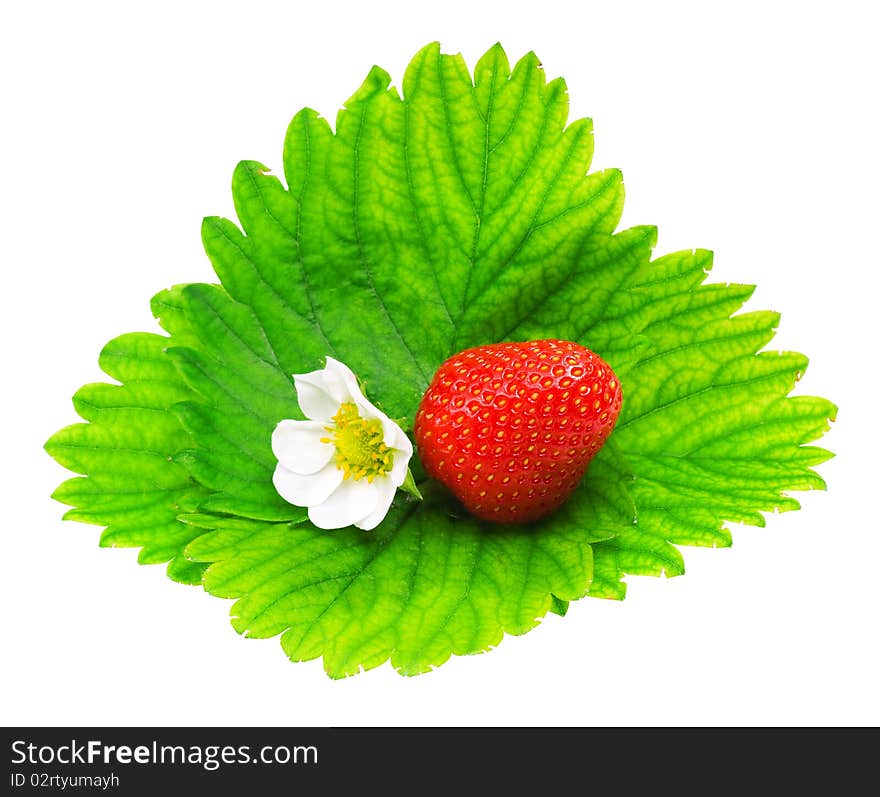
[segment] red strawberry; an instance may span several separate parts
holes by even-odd
[[[477,347],[457,353],[440,366],[422,400],[415,418],[415,437],[426,474],[445,483],[472,513],[489,521],[521,523],[533,521],[557,509],[573,492],[590,462],[613,429],[623,400],[620,384],[607,362],[577,343],[560,340],[541,340],[518,343],[502,343]]]

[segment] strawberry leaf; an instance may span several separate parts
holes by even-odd
[[[101,537],[101,546],[140,547],[140,563],[168,563],[169,577],[184,583],[199,584],[205,567],[182,556],[183,549],[197,534],[176,519],[181,513],[194,510],[211,493],[196,483],[183,466],[174,461],[174,454],[191,440],[169,408],[193,395],[191,390],[183,383],[164,351],[167,339],[155,334],[128,334],[109,342],[100,355],[100,365],[107,374],[121,381],[122,385],[92,384],[82,387],[73,398],[78,414],[90,423],[69,426],[56,433],[46,444],[47,451],[61,464],[76,472],[89,474],[89,478],[73,478],[63,483],[52,496],[71,507],[64,518],[107,526]]]
[[[801,354],[764,352],[779,319],[771,312],[736,314],[752,291],[748,286],[703,284],[710,264],[709,252],[685,252],[650,260],[657,233],[649,226],[616,232],[623,204],[622,176],[615,169],[587,175],[593,148],[590,120],[569,123],[564,81],[547,81],[533,53],[511,69],[501,46],[493,46],[470,73],[460,56],[443,56],[435,43],[418,52],[403,77],[403,98],[384,71],[375,67],[337,117],[335,130],[313,110],[296,114],[284,140],[283,182],[257,161],[242,161],[232,177],[237,223],[213,216],[203,222],[203,242],[221,285],[180,285],[154,296],[152,308],[166,335],[126,335],[106,347],[100,365],[122,385],[87,385],[73,400],[85,423],[63,429],[46,444],[51,455],[82,476],[64,483],[54,496],[74,507],[65,517],[106,525],[101,544],[139,546],[142,562],[169,562],[169,575],[234,601],[233,626],[249,636],[280,636],[284,651],[294,661],[322,657],[328,674],[337,678],[390,661],[404,675],[425,672],[455,655],[489,650],[507,633],[521,634],[584,595],[623,598],[625,574],[676,575],[685,570],[678,545],[729,545],[725,521],[764,524],[762,512],[798,507],[786,491],[824,487],[812,468],[830,454],[804,444],[823,434],[836,409],[823,399],[787,396],[807,364]],[[270,437],[279,420],[300,417],[291,375],[318,369],[330,355],[351,366],[378,407],[409,429],[420,398],[441,361],[469,345],[548,337],[576,340],[612,364],[625,390],[621,421],[573,497],[554,515],[529,527],[494,526],[467,515],[444,488],[415,473],[424,502],[402,493],[375,532],[319,530],[274,491]]]
[[[779,321],[777,313],[755,312],[733,315],[752,294],[752,286],[702,284],[711,266],[711,253],[701,250],[671,254],[646,264],[632,275],[628,292],[615,295],[604,318],[590,332],[595,339],[613,339],[621,327],[638,324],[643,342],[639,355],[621,374],[626,396],[614,438],[637,477],[631,488],[638,515],[637,527],[612,541],[595,546],[596,566],[603,574],[590,589],[593,595],[623,598],[625,586],[618,582],[622,574],[675,575],[685,572],[680,555],[671,544],[729,547],[732,539],[724,521],[764,526],[763,512],[782,511],[800,508],[787,491],[825,488],[824,482],[811,468],[832,456],[822,448],[801,445],[823,435],[837,408],[823,398],[787,395],[806,370],[807,358],[797,353],[760,351],[772,338]]]
[[[591,543],[608,536],[608,532],[588,531],[571,522],[574,514],[581,523],[587,513],[594,515],[592,525],[601,529],[603,513],[613,517],[618,510],[587,481],[578,495],[554,521],[534,529],[513,526],[491,528],[467,515],[450,515],[448,494],[437,489],[426,492],[425,502],[399,501],[373,535],[352,528],[329,534],[308,524],[298,525],[194,514],[183,517],[187,523],[210,531],[187,546],[187,558],[209,564],[203,586],[215,596],[237,599],[232,609],[234,628],[255,638],[279,635],[285,652],[294,661],[323,656],[326,672],[337,678],[379,665],[389,659],[402,674],[418,674],[442,663],[451,655],[482,652],[498,644],[504,632],[521,635],[532,628],[549,609],[560,613],[562,602],[582,597],[591,581]],[[595,481],[602,484],[608,463],[596,461]]]

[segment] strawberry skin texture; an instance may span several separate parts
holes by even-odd
[[[591,461],[611,432],[621,409],[622,395],[620,383],[610,366],[594,353],[575,342],[551,339],[516,343],[501,343],[476,347],[458,353],[441,364],[421,402],[415,418],[414,435],[426,474],[444,483],[471,513],[485,520],[502,523],[529,523],[557,509],[573,493]]]

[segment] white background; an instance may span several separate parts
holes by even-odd
[[[876,366],[878,265],[877,49],[867,3],[683,3],[489,2],[382,3],[149,3],[7,3],[0,19],[2,260],[3,428],[0,444],[2,475],[2,724],[249,725],[875,725],[880,722],[878,621],[880,572]],[[61,521],[62,507],[47,496],[68,475],[41,450],[51,432],[76,420],[69,398],[81,384],[102,379],[96,356],[106,340],[128,330],[155,330],[147,299],[172,283],[214,279],[198,237],[203,214],[233,214],[228,182],[237,159],[254,158],[280,171],[282,137],[292,113],[307,104],[331,118],[375,62],[389,70],[398,86],[410,56],[434,39],[472,64],[498,39],[513,61],[534,48],[550,76],[566,76],[574,117],[595,119],[596,168],[622,167],[628,192],[623,226],[654,222],[660,229],[658,253],[701,245],[717,252],[713,280],[758,283],[749,309],[776,309],[783,315],[775,347],[805,351],[812,363],[797,392],[828,396],[840,405],[839,419],[823,443],[839,455],[820,468],[830,490],[802,496],[803,511],[768,517],[767,528],[737,528],[731,550],[686,550],[688,575],[670,580],[632,578],[624,603],[586,600],[488,654],[454,659],[432,674],[405,680],[387,666],[336,683],[325,677],[320,662],[289,664],[276,641],[240,639],[228,626],[229,603],[168,581],[161,566],[140,567],[134,550],[99,549],[99,528]]]

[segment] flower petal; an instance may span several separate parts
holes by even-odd
[[[343,401],[351,401],[358,407],[360,416],[366,419],[377,418],[381,420],[387,420],[387,416],[367,399],[361,390],[356,376],[345,364],[328,356],[325,378],[339,386],[344,395]]]
[[[273,483],[280,496],[290,503],[298,506],[313,507],[325,501],[339,486],[343,479],[343,472],[331,462],[318,472],[310,475],[303,475],[297,474],[280,464],[276,467],[273,477]]]
[[[392,468],[387,477],[397,488],[405,481],[408,464],[413,454],[413,447],[411,441],[401,427],[394,422],[387,418],[383,421],[384,443],[395,450]]]
[[[407,459],[412,456],[413,450],[412,444],[408,437],[401,427],[395,422],[385,417],[382,421],[384,436],[383,442],[387,446],[403,452]]]
[[[391,471],[386,476],[396,488],[403,484],[406,478],[408,468],[408,464],[410,457],[404,455],[399,452],[395,452],[394,460]]]
[[[347,527],[370,516],[376,508],[379,496],[378,479],[371,483],[364,479],[356,480],[348,479],[343,481],[333,493],[322,504],[310,506],[309,518],[318,528],[333,529]]]
[[[377,492],[377,505],[373,512],[365,518],[354,523],[359,528],[368,531],[376,527],[384,518],[387,514],[396,493],[396,487],[389,478],[375,480],[374,485],[378,487]]]
[[[337,412],[341,403],[346,400],[344,386],[335,379],[327,380],[325,369],[304,374],[294,374],[293,378],[297,396],[297,401],[302,411],[308,418],[323,421],[331,419]]]
[[[272,450],[281,465],[299,475],[309,475],[321,470],[331,459],[335,451],[335,445],[320,441],[329,437],[323,421],[299,421],[286,419],[279,422],[272,435]]]
[[[387,417],[367,399],[362,392],[356,376],[345,364],[328,356],[326,360],[325,379],[337,385],[342,396],[341,401],[352,401],[358,409],[361,417],[368,419],[379,417],[380,419]]]

